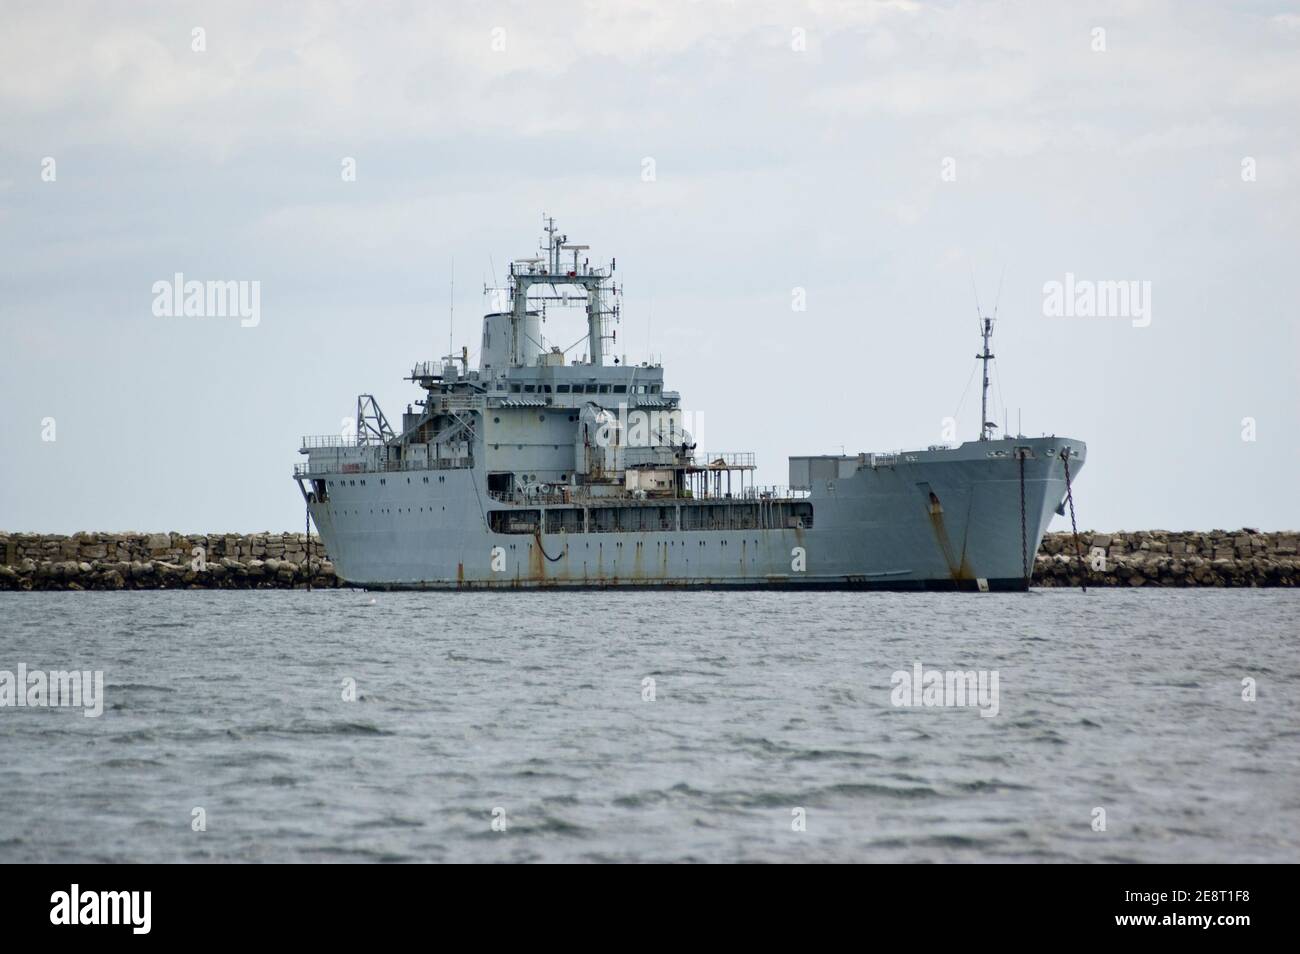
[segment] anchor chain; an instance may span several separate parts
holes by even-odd
[[[306,510],[305,537],[306,559],[306,573],[307,591],[311,593],[312,585],[311,548],[310,531],[311,521],[310,504]]]
[[[1083,558],[1079,540],[1073,500],[1069,462],[1069,448],[1062,450],[1060,456],[1064,465],[1064,470],[1067,487],[1067,499],[1069,506],[1073,537],[1075,546],[1076,556],[1079,560],[1081,576],[1081,590],[1086,593],[1087,565]]]

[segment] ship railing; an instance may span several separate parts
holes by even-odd
[[[484,396],[447,395],[431,398],[428,404],[428,409],[459,410],[480,410],[484,405]]]
[[[534,278],[541,276],[560,279],[579,276],[608,277],[612,273],[609,266],[592,266],[588,264],[580,264],[575,268],[572,262],[561,261],[558,269],[550,269],[548,265],[540,263],[515,264],[518,275]]]
[[[487,494],[490,499],[503,503],[526,506],[553,505],[576,503],[591,504],[596,498],[584,497],[578,499],[576,495],[553,491],[548,493],[515,491],[515,493],[509,493],[497,491],[488,491]]]
[[[394,460],[387,461],[361,460],[318,460],[314,463],[299,463],[294,466],[294,477],[322,475],[341,475],[411,471],[466,469],[473,467],[473,459],[468,457],[460,458]]]
[[[743,492],[727,493],[684,493],[675,497],[669,493],[656,494],[638,497],[632,495],[608,496],[594,496],[578,491],[539,493],[488,491],[487,496],[494,501],[511,505],[526,506],[573,504],[590,507],[639,505],[646,506],[685,504],[693,502],[759,502],[801,499],[810,497],[810,491],[783,486],[746,487]]]
[[[694,466],[699,467],[738,468],[752,468],[756,466],[755,456],[754,452],[714,452],[702,453],[696,452],[694,456]]]
[[[746,487],[742,489],[736,488],[729,492],[725,488],[720,491],[710,488],[701,492],[698,488],[689,496],[685,496],[681,499],[712,502],[721,501],[766,501],[796,499],[801,499],[810,496],[808,491],[782,486],[762,487]]]
[[[411,377],[413,379],[421,377],[443,377],[446,371],[447,363],[440,361],[425,361],[418,362],[413,366]]]
[[[365,446],[360,444],[355,435],[346,436],[336,435],[309,435],[301,438],[301,450]]]
[[[783,485],[773,485],[769,486],[745,487],[741,499],[754,500],[767,500],[800,499],[810,496],[810,491],[803,489],[798,489]]]

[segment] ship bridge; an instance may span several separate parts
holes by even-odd
[[[413,470],[470,470],[474,482],[490,500],[519,505],[544,499],[623,501],[662,497],[705,500],[756,499],[754,455],[748,452],[697,454],[692,420],[682,407],[680,394],[665,387],[663,366],[650,360],[635,364],[613,353],[621,292],[613,280],[617,264],[592,265],[588,245],[574,244],[546,217],[541,254],[511,261],[507,287],[483,290],[507,293],[510,308],[484,314],[478,367],[471,367],[469,349],[413,365],[409,377],[426,395],[408,406],[394,431],[369,395],[359,400],[354,433],[337,437],[305,438],[301,450],[309,459],[295,471],[301,479],[312,481],[318,499],[324,499],[333,476]],[[565,348],[547,344],[540,333],[549,305],[582,305],[586,316],[586,334]]]

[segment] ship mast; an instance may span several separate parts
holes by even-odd
[[[975,356],[982,361],[981,429],[979,441],[987,441],[992,439],[992,433],[997,425],[988,419],[988,395],[990,383],[989,372],[989,361],[995,357],[990,351],[990,340],[992,332],[992,319],[984,315],[982,319],[983,352]]]
[[[620,291],[613,283],[614,260],[607,266],[593,267],[588,260],[579,261],[580,255],[590,247],[569,243],[567,234],[559,234],[553,217],[544,217],[547,247],[545,257],[517,259],[510,265],[509,290],[511,298],[512,364],[519,366],[527,363],[524,353],[529,343],[524,340],[523,327],[529,311],[530,290],[542,285],[541,294],[533,294],[533,301],[559,301],[567,304],[569,296],[560,292],[560,286],[579,286],[585,294],[588,327],[589,365],[603,366],[605,354],[604,340],[614,340],[614,335],[605,335],[605,328],[609,318],[619,320],[619,304],[607,304],[607,299],[616,299]],[[572,262],[565,262],[563,253],[572,253]]]
[[[547,224],[543,228],[548,234],[548,249],[549,271],[553,274],[557,272],[559,267],[558,250],[560,244],[555,241],[555,233],[559,230],[555,225],[554,217],[547,216],[545,220]],[[567,240],[567,236],[561,238],[560,242]]]

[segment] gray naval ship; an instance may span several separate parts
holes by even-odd
[[[997,437],[987,409],[992,320],[981,316],[984,379],[979,439],[909,451],[789,457],[788,487],[757,487],[752,453],[697,451],[678,392],[666,388],[663,366],[613,355],[621,291],[614,281],[616,260],[598,268],[547,219],[538,255],[511,262],[507,287],[496,290],[509,309],[484,315],[478,367],[469,368],[468,351],[415,365],[408,379],[424,391],[394,430],[370,395],[358,398],[355,433],[304,438],[295,477],[338,575],[352,586],[380,589],[434,589],[662,587],[942,590],[1026,590],[1036,552],[1054,511],[1062,514],[1070,479],[1081,470],[1087,452],[1083,441],[1060,437]],[[540,331],[547,305],[575,303],[586,311],[587,335],[567,351],[545,345]]]

